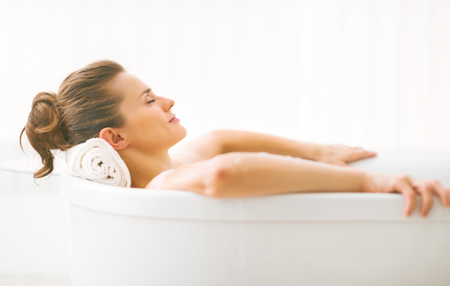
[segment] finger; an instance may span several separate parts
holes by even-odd
[[[405,198],[406,202],[405,209],[405,214],[406,216],[410,216],[414,209],[416,208],[417,204],[416,196],[418,195],[416,193],[413,189],[410,184],[407,180],[401,180],[397,188],[397,191],[403,194]]]
[[[341,161],[336,161],[334,164],[338,166],[340,166],[344,167],[348,166],[345,162]]]
[[[356,147],[350,147],[351,149],[356,150],[363,150],[363,148],[358,146]]]
[[[349,147],[352,149],[356,151],[363,151],[368,152],[374,154],[375,154],[377,153],[369,150],[365,150],[363,147],[359,147],[359,146],[357,147]]]
[[[377,156],[377,154],[373,152],[364,150],[358,150],[360,151],[355,151],[349,154],[348,159],[347,157],[347,162],[350,162],[362,159],[369,158]]]
[[[417,192],[420,194],[422,203],[420,212],[423,217],[426,217],[433,205],[433,193],[434,193],[432,188],[431,185],[423,184],[425,185],[422,185],[417,188]]]
[[[450,188],[444,188],[441,184],[437,182],[434,186],[434,190],[433,188],[434,193],[438,196],[442,204],[443,205],[447,207],[450,206]]]
[[[445,202],[444,206],[449,207],[450,205],[450,188],[444,188],[444,194],[445,192],[444,198],[445,196]]]
[[[375,152],[371,151],[367,151],[368,153],[368,157],[376,157],[378,154]]]

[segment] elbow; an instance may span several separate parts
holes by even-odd
[[[221,155],[210,161],[209,174],[205,177],[203,195],[213,198],[228,198],[233,197],[232,186],[233,176],[232,167],[228,160],[230,156],[224,155]]]
[[[212,142],[218,146],[217,153],[219,154],[223,154],[231,152],[230,150],[229,141],[228,139],[231,137],[230,130],[224,129],[215,129],[217,130],[210,131],[208,135],[211,139]]]

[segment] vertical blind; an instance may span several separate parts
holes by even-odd
[[[3,127],[1,142],[17,142],[18,134],[25,123],[34,95],[43,90],[56,91],[64,78],[71,72],[95,60],[104,59],[116,60],[147,83],[158,95],[176,99],[174,111],[192,136],[217,128],[233,128],[259,131],[306,141],[343,144],[399,150],[450,151],[450,1],[446,0],[147,0],[85,0],[71,1],[39,0],[18,0],[0,2],[0,116]]]

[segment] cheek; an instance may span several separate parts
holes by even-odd
[[[141,133],[138,135],[145,137],[154,135],[155,137],[159,133],[160,133],[163,128],[155,121],[149,118],[150,119],[140,121],[136,126],[136,132]]]
[[[153,124],[153,119],[147,114],[140,112],[142,113],[137,113],[130,115],[126,116],[125,128],[124,128],[127,132],[129,136],[138,137],[142,137],[140,136],[144,135],[150,131]]]
[[[135,125],[135,131],[141,134],[139,134],[139,135],[145,138],[150,136],[151,138],[152,136],[157,138],[163,136],[167,131],[167,124],[160,118],[156,116],[151,116],[147,115],[147,116],[141,118]]]

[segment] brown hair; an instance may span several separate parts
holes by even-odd
[[[54,169],[54,156],[51,151],[58,149],[64,151],[91,138],[98,137],[100,131],[106,127],[121,127],[125,121],[119,112],[119,106],[123,97],[108,88],[108,84],[115,76],[124,71],[123,67],[116,62],[104,60],[92,63],[74,72],[67,77],[60,86],[58,94],[51,92],[41,92],[36,95],[32,103],[32,108],[26,125],[20,135],[20,143],[22,147],[22,138],[24,131],[30,143],[40,156],[44,166],[33,174],[36,179],[49,175]]]

